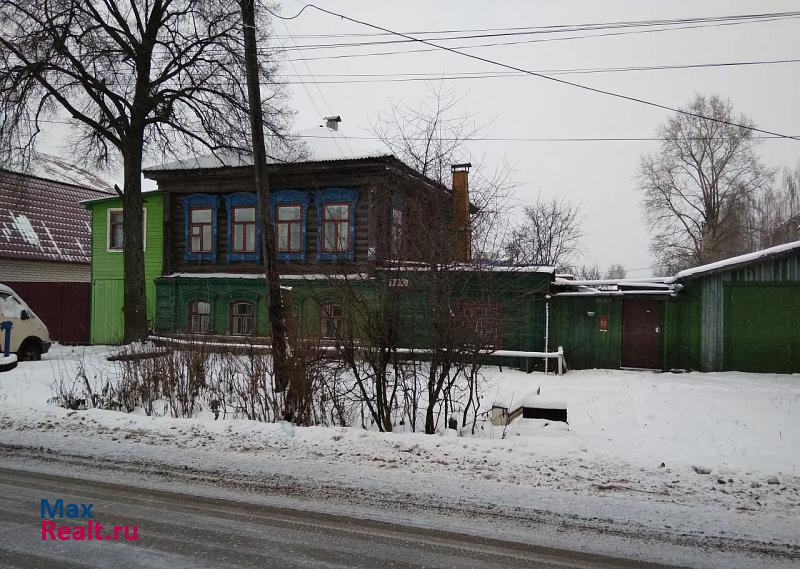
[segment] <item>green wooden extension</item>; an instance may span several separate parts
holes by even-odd
[[[109,233],[109,223],[112,213],[122,211],[122,201],[118,196],[83,202],[84,206],[90,210],[92,218],[91,227],[92,232],[91,299],[90,342],[94,344],[119,344],[123,334],[123,251],[113,249]],[[155,315],[155,290],[154,279],[161,274],[163,259],[163,209],[161,192],[148,192],[143,195],[145,214],[145,279],[148,319],[152,325]]]

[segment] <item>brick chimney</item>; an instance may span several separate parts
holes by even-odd
[[[466,263],[471,261],[472,257],[470,220],[470,207],[468,183],[470,163],[452,165],[452,194],[451,253],[453,261]]]

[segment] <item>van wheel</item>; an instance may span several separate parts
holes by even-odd
[[[26,341],[20,348],[17,354],[19,361],[37,361],[41,360],[42,350],[38,342],[32,341]]]

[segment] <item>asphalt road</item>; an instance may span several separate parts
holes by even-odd
[[[349,518],[139,488],[0,468],[0,568],[74,569],[91,567],[162,568],[371,568],[484,568],[489,567],[538,569],[561,568],[655,568],[659,566],[455,534]],[[101,534],[110,534],[114,525],[137,526],[137,541],[127,541],[121,531],[117,540],[65,541],[42,539],[41,499],[54,503],[60,497],[66,503],[91,504],[92,522],[104,525]],[[86,525],[88,518],[56,520],[57,525]]]

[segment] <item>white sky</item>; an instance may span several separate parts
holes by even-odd
[[[619,261],[636,277],[648,273],[651,260],[635,179],[640,154],[657,149],[657,142],[475,142],[469,144],[469,159],[493,163],[504,157],[514,166],[520,202],[532,199],[540,189],[547,196],[562,196],[581,205],[585,215],[586,263],[598,262],[602,270]],[[800,9],[799,1],[685,1],[537,1],[527,0],[400,1],[316,0],[320,6],[399,31],[556,25],[789,11]],[[616,67],[800,58],[800,18],[773,22],[494,47],[477,48],[470,52],[531,70],[600,67]],[[447,81],[465,96],[461,111],[475,116],[476,123],[491,123],[485,136],[512,138],[594,137],[652,137],[667,112],[530,77]],[[800,63],[773,65],[558,76],[570,80],[671,106],[683,106],[697,93],[717,93],[729,99],[761,128],[799,136],[800,116],[798,104]],[[292,85],[292,105],[297,112],[294,130],[303,133],[315,132],[324,114],[341,114],[343,134],[370,137],[369,122],[393,103],[416,103],[428,90],[423,82]],[[504,70],[444,52],[297,62],[283,64],[283,74],[312,73],[320,80],[331,80],[322,75],[350,73],[423,73],[439,74]],[[373,31],[309,9],[299,19],[274,24],[279,35],[293,34],[360,33]],[[795,166],[800,158],[800,141],[767,140],[759,149],[769,166]],[[354,49],[304,51],[305,58],[342,53],[414,49],[402,44]],[[349,146],[355,153],[376,149],[377,142],[350,140]],[[302,4],[296,0],[285,0],[280,12],[293,15]],[[335,40],[297,37],[297,45]],[[485,43],[489,40],[461,40],[465,43]],[[342,38],[346,41],[382,38]]]

